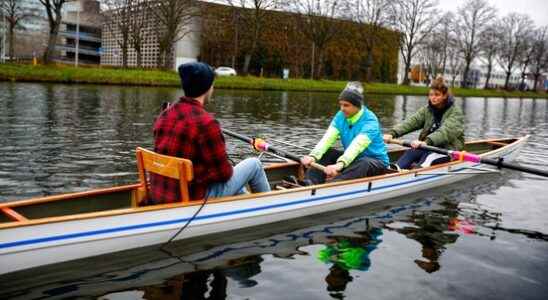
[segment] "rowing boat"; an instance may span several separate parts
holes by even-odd
[[[446,185],[478,175],[498,171],[477,163],[456,160],[448,163],[430,167],[403,171],[385,175],[290,189],[276,190],[271,192],[209,199],[200,212],[180,234],[176,235],[180,228],[187,223],[205,201],[190,201],[141,207],[137,205],[142,194],[143,182],[110,188],[9,202],[0,204],[0,267],[0,274],[66,261],[163,243],[174,237],[178,240],[287,220],[381,201]],[[518,139],[499,139],[468,142],[464,150],[490,158],[502,158],[506,161],[513,160],[530,137],[526,136]],[[287,175],[303,176],[303,169],[299,164],[292,162],[266,164],[265,170],[271,183],[274,187]],[[389,152],[392,161],[403,153],[403,148]]]

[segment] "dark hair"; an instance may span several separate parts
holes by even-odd
[[[443,77],[442,76],[435,77],[437,78],[433,80],[430,86],[430,89],[436,90],[442,92],[443,94],[447,94],[449,93],[449,89]]]

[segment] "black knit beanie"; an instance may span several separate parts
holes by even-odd
[[[193,62],[189,63],[186,63],[179,66],[178,71],[181,79],[182,87],[185,93],[185,96],[194,98],[202,95],[206,93],[212,85],[215,77],[212,67],[205,63],[199,62]]]
[[[344,100],[359,108],[363,105],[363,98],[364,100],[363,91],[363,87],[360,82],[349,82],[346,86],[344,90],[339,94],[338,100]]]

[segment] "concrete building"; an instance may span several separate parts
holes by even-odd
[[[21,0],[21,5],[31,17],[26,18],[22,20],[20,24],[23,29],[21,31],[30,33],[35,32],[43,32],[47,30],[48,26],[47,16],[46,11],[43,6],[39,1],[35,0]]]
[[[60,52],[59,59],[65,61],[72,62],[76,60],[76,54],[78,51],[78,63],[91,64],[100,64],[101,38],[101,26],[100,3],[95,0],[80,0],[67,3],[64,10],[62,22],[59,32],[59,41],[55,48]]]
[[[79,46],[79,57],[83,63],[99,63],[99,53],[101,41],[100,20],[100,6],[98,1],[94,0],[78,0],[67,2],[63,7],[63,13],[61,26],[59,32],[59,38],[56,47],[57,52],[56,59],[63,61],[73,61],[75,57],[76,40],[77,32],[77,23],[80,23]],[[38,0],[22,0],[21,5],[25,11],[29,16],[21,21],[20,26],[15,33],[16,40],[15,47],[15,56],[19,59],[30,59],[34,57],[41,57],[47,46],[49,35],[49,25],[45,8]]]
[[[14,56],[18,58],[31,58],[34,56],[40,56],[45,48],[47,41],[48,24],[46,12],[42,4],[36,0],[21,0],[20,5],[27,17],[21,20],[15,31],[15,54]],[[9,40],[6,35],[6,49],[9,49]],[[1,22],[0,26],[4,26]],[[7,22],[6,25],[6,32],[7,30]]]

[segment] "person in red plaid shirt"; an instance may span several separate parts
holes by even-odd
[[[245,159],[233,168],[228,159],[225,142],[219,123],[204,109],[204,105],[210,100],[213,92],[214,73],[211,67],[204,63],[194,62],[181,65],[178,69],[185,95],[177,102],[164,109],[156,120],[154,126],[154,151],[160,154],[188,159],[193,162],[194,178],[189,187],[191,199],[196,200],[206,197],[210,198],[241,194],[246,192],[245,187],[248,183],[253,192],[266,192],[271,190],[261,162],[256,158]],[[170,203],[180,201],[179,184],[177,180],[154,174],[150,174],[151,192],[149,201],[153,203]]]

